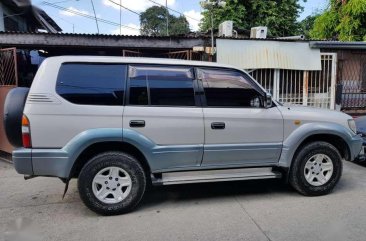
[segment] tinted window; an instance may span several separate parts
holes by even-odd
[[[193,69],[188,67],[177,67],[171,66],[167,67],[145,66],[132,66],[130,69],[130,104],[135,105],[148,105],[146,104],[165,106],[194,106],[195,104],[193,81]]]
[[[202,80],[206,98],[207,104],[208,106],[239,107],[263,107],[263,98],[259,91],[257,90],[255,85],[252,84],[250,80],[238,71],[233,70],[211,69],[200,69],[198,73],[200,79]]]
[[[118,64],[73,64],[63,64],[60,69],[58,76],[56,89],[57,93],[65,99],[73,103],[89,105],[123,105],[126,73],[126,66]]]

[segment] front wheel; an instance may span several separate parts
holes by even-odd
[[[338,150],[332,145],[326,142],[319,141],[310,143],[302,147],[302,148],[294,158],[290,172],[289,180],[291,185],[299,192],[304,195],[315,196],[324,195],[330,193],[338,182],[342,174],[342,159]]]
[[[87,207],[88,207],[95,212],[104,215],[113,215],[125,213],[135,208],[142,198],[146,187],[146,177],[143,169],[139,162],[133,157],[127,154],[119,152],[107,152],[98,155],[91,159],[83,168],[80,173],[78,181],[78,187],[81,198]]]

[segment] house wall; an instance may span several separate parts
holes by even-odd
[[[217,62],[232,65],[244,69],[276,69],[299,70],[305,70],[310,71],[317,70],[321,70],[322,66],[321,67],[320,49],[309,48],[309,43],[307,42],[264,40],[258,40],[254,39],[248,40],[226,39],[216,39],[217,53]]]
[[[341,88],[341,110],[349,114],[353,115],[366,114],[366,50],[348,49],[322,49],[322,52],[332,52],[337,53],[338,60],[337,67],[337,84],[340,85],[336,88]]]

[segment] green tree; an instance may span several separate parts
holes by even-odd
[[[218,29],[218,25],[223,22],[228,20],[232,20],[235,26],[245,29],[249,27],[245,17],[247,14],[246,8],[242,2],[238,0],[227,0],[225,7],[214,7],[211,9],[205,9],[202,13],[203,17],[200,23],[200,27],[201,31],[206,31],[211,29],[211,13],[213,17],[213,26]]]
[[[363,40],[366,41],[366,0],[330,0],[328,8],[320,15],[315,19],[314,26],[310,33],[311,37],[314,39],[335,39],[343,41],[359,41]]]
[[[299,29],[299,34],[300,34],[304,35],[306,39],[307,39],[311,38],[310,33],[314,26],[315,20],[319,15],[320,14],[314,14],[312,15],[311,15],[302,20],[299,24],[300,24]]]
[[[297,0],[226,0],[226,5],[223,7],[213,7],[211,10],[207,9],[203,11],[203,19],[200,26],[202,31],[205,31],[211,28],[210,16],[212,10],[215,29],[220,23],[226,20],[232,20],[235,27],[243,29],[249,29],[256,26],[268,26],[269,35],[276,37],[281,36],[286,36],[298,34],[299,28],[299,24],[297,21],[298,16],[303,9]]]
[[[151,36],[166,36],[167,18],[167,13],[165,8],[161,6],[154,6],[149,8],[145,11],[141,13],[140,18],[141,34]],[[189,33],[190,29],[189,28],[189,24],[184,16],[177,17],[168,13],[169,26],[168,24],[169,30],[169,35],[179,35]]]
[[[172,35],[180,35],[185,34],[190,32],[189,24],[187,20],[184,16],[174,17],[176,16],[171,16],[169,24],[169,34]]]

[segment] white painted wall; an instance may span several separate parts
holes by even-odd
[[[224,39],[216,39],[217,51],[217,62],[219,63],[232,65],[242,69],[265,69],[269,68],[274,69],[305,70],[311,71],[312,70],[321,70],[321,60],[320,49],[311,49],[308,42],[289,42],[270,40],[246,40]]]

